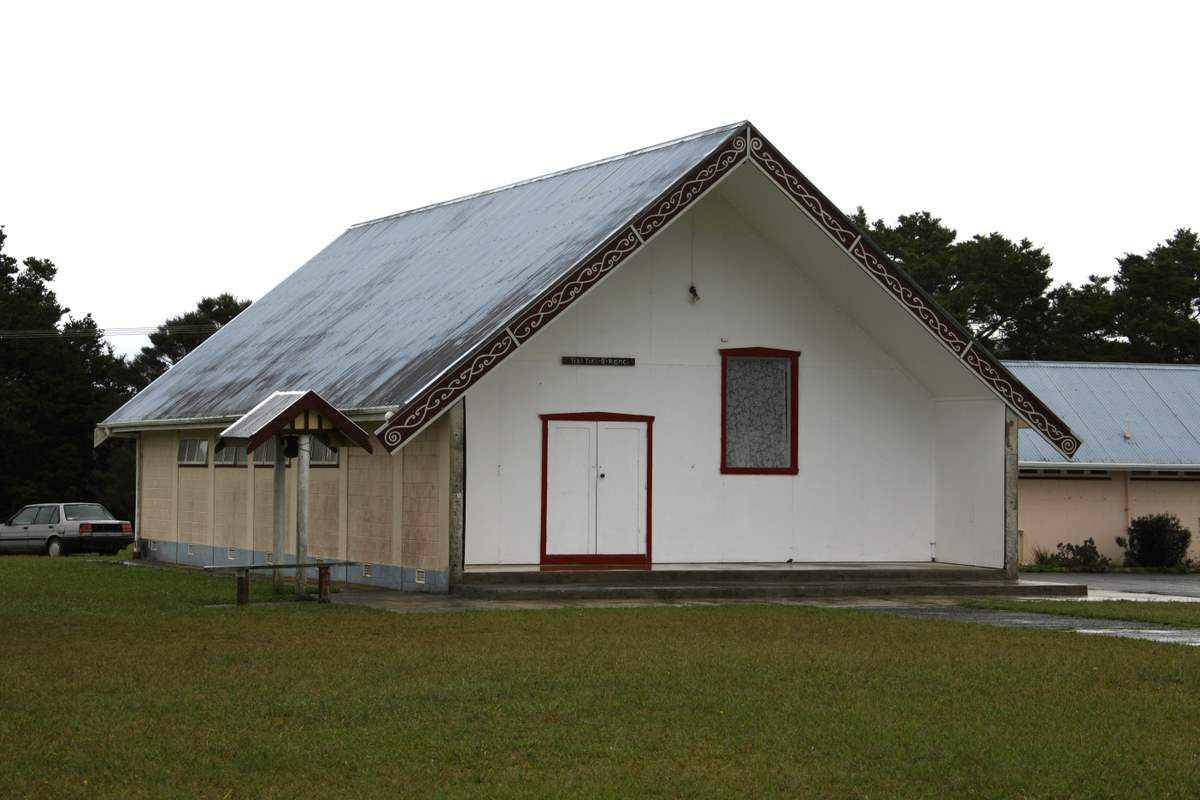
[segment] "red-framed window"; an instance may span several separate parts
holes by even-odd
[[[798,351],[754,347],[750,348],[729,348],[721,350],[721,472],[727,474],[798,474]]]

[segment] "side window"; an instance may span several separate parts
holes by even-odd
[[[311,465],[322,466],[337,466],[338,462],[338,450],[329,447],[315,437],[311,437],[310,462]]]
[[[796,474],[798,470],[796,429],[798,414],[797,390],[798,352],[765,348],[722,349],[722,455],[721,472],[728,474]]]
[[[34,521],[34,524],[48,524],[52,522],[51,517],[53,512],[57,510],[55,506],[42,506],[38,508]]]
[[[38,510],[38,506],[30,506],[22,509],[13,519],[11,524],[16,525],[27,525],[33,523]]]
[[[214,464],[220,466],[244,466],[247,462],[247,452],[245,446],[226,446],[216,451],[214,455]]]
[[[60,522],[60,511],[58,506],[52,506],[52,512],[48,521],[48,524],[56,524]]]
[[[203,466],[208,464],[208,439],[190,438],[192,439],[180,439],[178,446],[178,465],[196,465]]]
[[[258,466],[273,466],[276,458],[276,439],[273,437],[258,447],[253,453],[254,463]]]

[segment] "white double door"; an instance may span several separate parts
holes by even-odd
[[[546,555],[644,555],[647,551],[647,423],[630,421],[549,420],[547,434]]]

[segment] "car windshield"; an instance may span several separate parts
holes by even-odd
[[[115,518],[101,505],[92,503],[83,503],[79,504],[66,504],[64,507],[66,519],[71,521],[80,520],[111,520]]]

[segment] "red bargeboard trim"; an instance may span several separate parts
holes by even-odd
[[[801,355],[800,351],[762,347],[748,347],[746,348],[727,348],[719,350],[721,357],[721,412],[720,429],[721,463],[720,470],[722,474],[789,475],[798,475],[798,360]],[[789,467],[763,468],[733,467],[727,464],[727,366],[729,357],[765,357],[788,358],[791,363],[790,422],[790,463]]]
[[[612,567],[643,567],[648,569],[652,562],[653,434],[654,416],[604,412],[576,412],[539,415],[542,421],[541,529],[540,534],[540,562],[544,567],[562,569],[577,565],[593,568]],[[573,421],[620,421],[643,422],[647,427],[646,456],[647,460],[646,535],[645,554],[547,554],[548,447],[548,422],[553,421]]]

